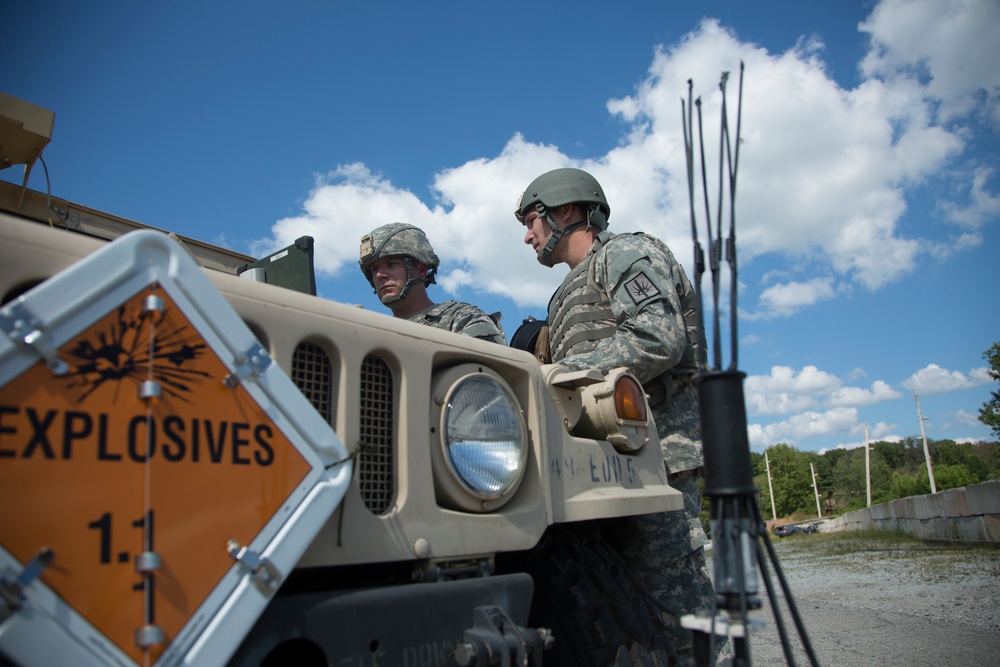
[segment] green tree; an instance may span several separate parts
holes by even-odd
[[[926,458],[923,441],[923,437],[914,436],[904,440],[904,453],[905,461],[904,465],[907,470],[913,472],[923,469],[926,474]],[[930,441],[928,441],[928,450],[930,447]]]
[[[849,451],[845,451],[843,455],[839,457],[833,471],[833,487],[836,493],[841,493],[849,506],[854,506],[858,498],[865,500],[867,491],[865,471],[864,449],[860,448]]]
[[[968,483],[975,484],[990,478],[990,465],[987,459],[980,454],[980,448],[970,443],[956,443],[951,440],[936,441],[938,446],[934,456],[935,465],[955,465],[964,467],[971,475]],[[935,477],[938,469],[935,467]]]
[[[886,493],[890,488],[893,478],[893,471],[884,461],[873,456],[871,460],[871,474],[872,502],[876,504],[880,492]],[[867,489],[865,500],[867,503]]]
[[[980,480],[1000,479],[1000,443],[992,443],[980,442],[972,445],[973,451],[976,456],[985,462],[987,469],[985,473],[980,476]]]
[[[963,465],[943,465],[934,467],[935,484],[938,491],[942,491],[974,484],[980,481]]]
[[[894,472],[891,481],[888,491],[878,496],[873,502],[878,503],[882,503],[901,498],[917,495],[922,495],[930,493],[929,480],[925,469],[922,480],[917,476],[910,475]]]
[[[796,511],[815,511],[815,502],[813,494],[810,467],[810,457],[808,453],[799,451],[795,448],[784,443],[781,443],[768,448],[767,453],[770,462],[772,483],[776,507],[778,516],[786,516]],[[761,488],[763,496],[766,491],[766,477]]]
[[[816,459],[815,464],[816,471],[821,483],[825,483],[828,485],[835,480],[835,471],[845,458],[849,458],[853,456],[852,450],[843,449],[831,449]]]
[[[885,462],[888,467],[893,470],[902,465],[903,457],[903,442],[898,442],[877,441],[871,445],[873,459],[878,458]]]
[[[758,507],[762,517],[766,519],[771,517],[771,509],[766,471],[766,462],[763,454],[751,451],[750,456],[753,480],[753,484],[758,490],[757,497]]]
[[[1000,392],[996,391],[992,391],[990,400],[983,405],[979,412],[979,420],[993,430],[994,435],[1000,437]],[[994,344],[991,348],[983,353],[983,357],[989,362],[990,367],[987,371],[991,378],[1000,382],[1000,342]]]

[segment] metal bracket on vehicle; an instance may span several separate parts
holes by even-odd
[[[224,384],[230,388],[234,388],[249,376],[258,377],[272,364],[272,359],[259,342],[255,342],[248,350],[237,357],[235,371],[225,377]]]
[[[51,548],[43,547],[36,554],[25,566],[19,575],[14,578],[0,578],[0,621],[6,618],[11,611],[15,611],[23,606],[25,600],[24,589],[42,574],[42,572],[54,561],[55,553]]]
[[[243,547],[235,540],[230,540],[227,544],[227,551],[234,559],[247,567],[251,578],[256,586],[264,595],[269,597],[279,586],[282,580],[282,576],[280,572],[269,559],[260,556],[247,547]]]
[[[519,627],[502,608],[495,606],[481,606],[473,609],[473,628],[465,630],[463,642],[456,647],[454,655],[455,661],[460,667],[508,667],[514,665],[537,667],[542,666],[542,651],[553,646],[554,638],[550,630],[545,628],[532,629]]]
[[[165,638],[165,634],[161,625],[149,624],[140,627],[135,630],[134,638],[136,644],[139,648],[146,649],[162,644]]]
[[[57,351],[45,333],[41,321],[31,312],[22,296],[12,303],[0,310],[0,328],[16,343],[33,348],[55,374],[60,375],[66,374],[69,369],[68,365],[58,357]]]
[[[492,560],[484,558],[465,561],[442,561],[426,563],[415,568],[412,575],[414,581],[428,582],[447,581],[459,579],[486,577],[491,576],[495,570],[495,566]]]

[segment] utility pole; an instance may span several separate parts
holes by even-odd
[[[814,470],[814,467],[812,463],[810,463],[810,467],[812,476],[813,484],[818,516],[822,519],[822,515],[818,493],[817,480],[816,481],[817,476]]]
[[[869,431],[868,424],[865,425],[866,437],[865,447],[866,453],[866,477],[867,499],[867,507],[871,507],[872,502],[871,493],[871,482],[870,459]]]
[[[931,493],[936,495],[936,487],[929,450],[927,439],[925,433],[924,420],[927,419],[922,416],[918,394],[914,391],[914,396],[916,404],[920,426],[927,469],[930,483]]]
[[[766,449],[765,451],[765,459],[768,482],[769,491],[772,510],[772,517],[775,522],[776,520],[776,510],[774,498],[773,489],[771,478],[771,474],[769,465],[769,461]]]

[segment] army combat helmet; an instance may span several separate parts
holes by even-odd
[[[420,280],[414,276],[413,260],[426,264],[429,268],[426,276],[423,280],[425,285],[434,284],[436,271],[439,265],[439,260],[423,231],[414,225],[396,222],[381,226],[361,238],[359,266],[374,290],[374,276],[370,266],[376,261],[382,258],[401,255],[407,269],[407,281],[399,294],[382,300],[383,304],[388,305],[405,299],[409,294],[411,287]]]
[[[544,247],[538,251],[538,261],[544,265],[551,267],[551,254],[561,238],[582,225],[593,226],[603,231],[607,229],[611,211],[605,195],[598,181],[588,172],[573,168],[560,168],[542,174],[532,181],[518,199],[515,211],[515,218],[523,224],[531,208],[537,211],[539,216],[546,219],[552,231],[552,235]],[[587,218],[564,228],[559,228],[548,214],[549,210],[565,204],[578,204],[585,205]]]

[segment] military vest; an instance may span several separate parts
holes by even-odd
[[[612,252],[615,239],[626,237],[605,231],[596,236],[594,248],[581,263],[572,269],[549,303],[548,314],[551,359],[556,363],[566,356],[593,351],[597,342],[614,334],[618,326],[613,314],[607,288],[598,284],[595,277],[595,260],[601,253]],[[697,373],[699,354],[704,345],[704,339],[698,319],[696,294],[682,269],[664,243],[654,237],[638,233],[664,256],[671,271],[671,282],[677,291],[688,341],[680,363],[668,372],[673,375],[692,375]]]

